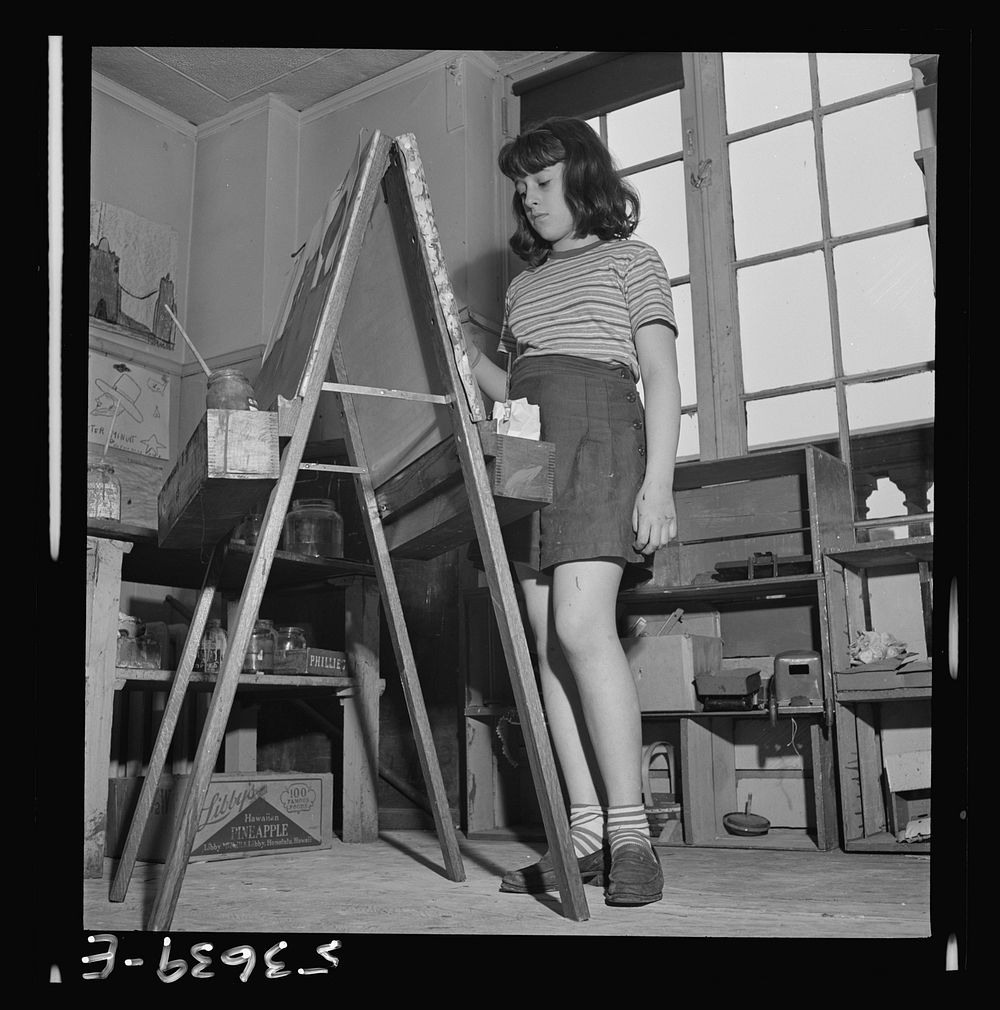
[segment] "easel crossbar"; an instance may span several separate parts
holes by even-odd
[[[452,403],[454,398],[449,395],[430,394],[367,386],[332,382],[323,382],[322,386],[323,392],[334,392],[360,395],[377,396],[402,399],[446,405]]]
[[[334,472],[353,473],[358,474],[367,472],[365,468],[356,466],[313,463],[300,463],[298,470],[312,470],[330,472]]]

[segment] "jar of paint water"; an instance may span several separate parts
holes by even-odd
[[[333,501],[328,499],[300,499],[293,502],[284,522],[283,539],[284,549],[290,552],[313,557],[338,558],[343,557],[343,519],[335,510]]]
[[[257,619],[245,658],[243,670],[250,673],[270,673],[274,671],[275,656],[276,634],[272,620],[267,619]]]
[[[254,390],[243,372],[234,368],[223,368],[211,372],[208,378],[207,396],[206,401],[208,409],[256,410],[258,406],[254,396]]]
[[[283,670],[305,672],[307,641],[302,627],[288,626],[278,628],[276,637],[275,670],[279,672]]]

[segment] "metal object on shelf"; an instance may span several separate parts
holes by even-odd
[[[822,661],[819,652],[808,650],[789,650],[776,655],[774,661],[774,679],[776,698],[778,706],[804,706],[821,704],[823,699],[821,680]]]
[[[751,813],[752,793],[747,798],[745,809],[742,813],[738,812],[732,812],[725,815],[723,819],[723,824],[727,832],[732,835],[743,836],[760,836],[768,833],[770,826],[770,821],[763,816]]]
[[[704,709],[708,711],[749,711],[761,707],[760,697],[761,677],[759,669],[753,668],[720,669],[695,678],[696,689]]]

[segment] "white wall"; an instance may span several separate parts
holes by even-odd
[[[195,153],[194,127],[183,133],[183,124],[167,125],[168,116],[158,119],[97,88],[92,88],[91,199],[129,210],[157,224],[170,226],[178,235],[178,259],[174,283],[178,307],[182,312],[186,303]],[[175,360],[183,360],[179,351]]]

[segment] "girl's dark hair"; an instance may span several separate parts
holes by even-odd
[[[619,177],[610,153],[596,132],[582,120],[568,117],[552,117],[528,128],[501,148],[498,158],[500,171],[513,181],[560,162],[564,163],[563,182],[565,199],[574,219],[577,237],[594,234],[603,239],[628,238],[636,228],[639,220],[640,200],[634,188]],[[510,240],[512,250],[532,267],[546,261],[552,246],[530,228],[520,195],[514,194],[513,207],[517,228]]]

